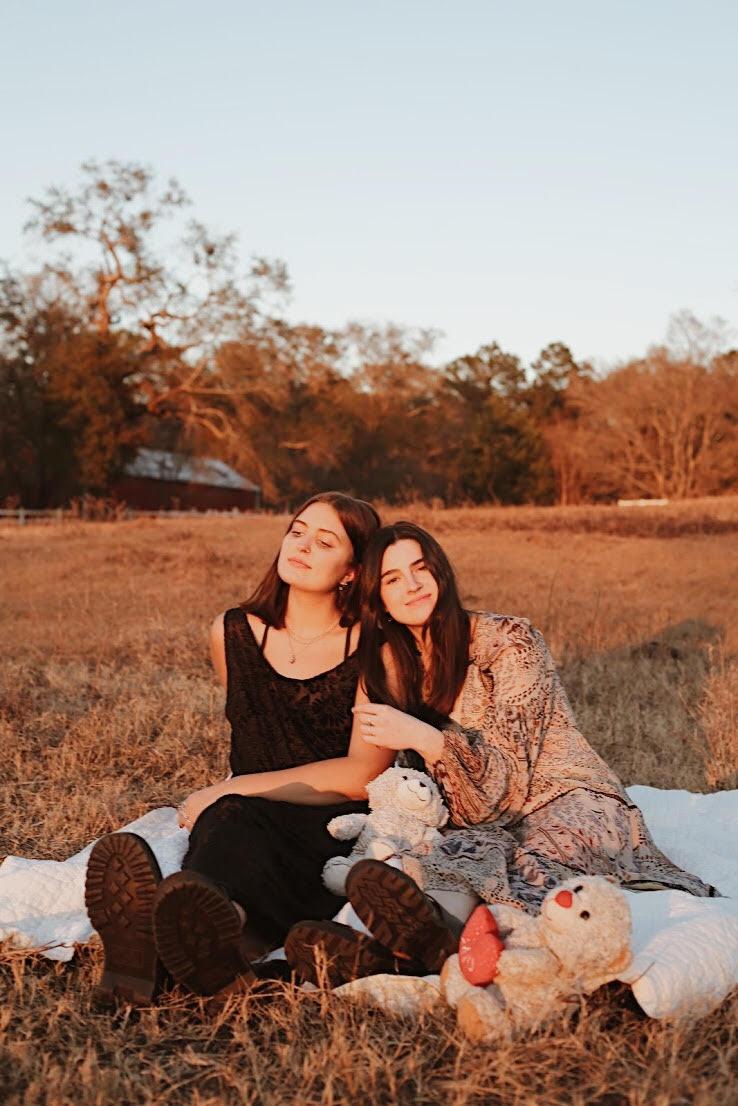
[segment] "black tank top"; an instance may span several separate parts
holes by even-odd
[[[347,755],[352,724],[352,713],[359,673],[357,654],[348,655],[351,630],[347,629],[344,660],[329,671],[304,679],[295,679],[278,673],[267,661],[262,651],[268,628],[258,643],[243,608],[233,608],[225,612],[224,625],[227,683],[226,716],[231,726],[230,768],[234,775],[280,770],[307,763]]]

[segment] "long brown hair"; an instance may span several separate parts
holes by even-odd
[[[469,659],[470,619],[460,600],[453,568],[439,543],[426,531],[411,522],[401,521],[378,529],[369,540],[362,566],[362,627],[359,648],[360,664],[364,686],[371,701],[389,704],[409,713],[421,715],[427,714],[427,708],[444,716],[449,714],[464,682]],[[426,627],[431,644],[431,660],[423,694],[423,671],[414,637],[407,627],[389,618],[382,603],[380,591],[383,556],[387,548],[404,538],[419,543],[425,563],[438,585],[438,599]],[[392,654],[397,682],[396,693],[390,689],[381,649],[384,643],[388,644]]]
[[[304,502],[294,514],[285,532],[289,532],[297,518],[313,503],[326,503],[335,510],[351,542],[357,573],[352,582],[344,589],[337,589],[336,603],[341,613],[340,625],[347,627],[358,621],[360,610],[360,595],[359,570],[369,538],[382,523],[376,510],[367,502],[337,491],[319,492]],[[242,609],[259,617],[265,623],[277,629],[284,627],[289,587],[279,576],[277,569],[279,551],[267,572],[250,597],[240,604]]]

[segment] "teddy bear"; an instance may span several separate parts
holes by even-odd
[[[472,913],[461,935],[459,951],[447,960],[441,972],[441,993],[448,1003],[456,1009],[459,1026],[472,1040],[505,1037],[539,1026],[568,1003],[617,977],[630,962],[631,917],[629,907],[622,891],[609,878],[583,876],[562,882],[545,896],[539,915],[534,917],[517,908],[503,904],[478,906]]]
[[[427,855],[442,839],[439,829],[447,823],[449,816],[437,786],[427,774],[411,768],[389,767],[366,787],[370,810],[368,814],[351,814],[335,817],[327,825],[328,832],[338,840],[358,839],[348,857],[339,856],[329,859],[323,868],[323,880],[326,887],[336,895],[345,896],[346,876],[356,862],[367,857],[383,861],[396,854]]]

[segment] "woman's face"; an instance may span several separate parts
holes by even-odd
[[[331,592],[340,584],[349,582],[356,575],[353,566],[354,554],[351,542],[335,509],[327,503],[315,502],[306,507],[295,520],[282,541],[277,564],[278,575],[286,584],[311,592]]]
[[[386,549],[382,561],[380,591],[381,600],[387,612],[394,621],[412,627],[423,626],[431,616],[438,598],[438,585],[430,570],[425,563],[421,547],[417,541],[412,539],[401,539]]]

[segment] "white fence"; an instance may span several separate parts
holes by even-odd
[[[84,509],[74,510],[67,508],[43,509],[15,508],[0,508],[0,522],[4,521],[15,522],[21,525],[32,522],[57,523],[73,521],[112,521],[142,518],[188,518],[248,516],[262,513],[254,511],[239,511],[236,507],[229,510],[217,510],[213,509],[201,510],[194,509],[186,510],[136,510],[121,505],[120,510],[112,509],[107,513]]]

